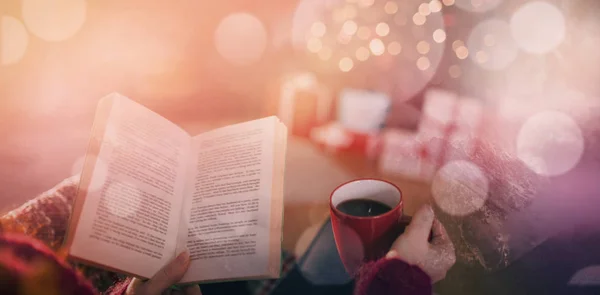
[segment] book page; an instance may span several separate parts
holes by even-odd
[[[271,220],[273,198],[274,172],[278,123],[276,116],[217,129],[193,138],[188,179],[184,200],[184,207],[179,238],[180,245],[185,245],[190,250],[191,266],[181,282],[225,280],[261,276],[269,273],[270,254],[275,253],[280,257],[281,239],[275,247],[269,243],[273,226],[281,226],[280,222],[274,225]]]
[[[104,99],[102,104],[106,105],[108,100],[111,106],[105,121],[100,119],[96,122],[82,177],[82,182],[78,195],[71,224],[75,226],[74,234],[70,234],[70,256],[93,264],[142,277],[150,277],[174,257],[181,210],[187,160],[191,138],[180,128],[157,114],[126,98],[116,94]]]

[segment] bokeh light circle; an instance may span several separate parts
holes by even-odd
[[[441,1],[422,0],[418,1],[383,1],[363,2],[340,0],[301,0],[295,11],[292,28],[292,37],[294,48],[304,52],[310,57],[314,57],[310,61],[323,70],[340,73],[349,71],[360,64],[374,76],[382,75],[386,77],[370,83],[377,84],[364,86],[387,92],[391,84],[398,84],[394,89],[394,100],[405,101],[414,97],[430,82],[437,71],[443,55],[447,39],[444,16],[441,12]],[[323,49],[318,50],[317,42],[312,38],[319,38]],[[353,68],[347,58],[355,58]],[[363,48],[370,50],[369,55]],[[306,46],[309,41],[311,46]]]
[[[514,13],[510,21],[510,25],[513,37],[520,48],[529,53],[542,54],[546,53],[554,49],[561,44],[565,37],[566,31],[565,20],[563,15],[557,7],[549,3],[540,1],[526,3]]]
[[[417,60],[416,64],[419,69],[423,71],[427,70],[431,65],[431,64],[428,58],[426,57],[421,57]]]
[[[311,38],[307,43],[307,48],[309,51],[317,53],[318,52],[322,49],[322,42],[317,38]]]
[[[587,286],[587,287],[591,286],[600,287],[600,265],[591,265],[593,266],[588,266],[577,271],[569,280],[568,285],[577,286],[581,287],[582,286]]]
[[[458,160],[445,164],[435,175],[431,187],[433,196],[437,205],[445,212],[454,216],[463,216],[468,215],[482,208],[486,202],[489,190],[489,181],[481,169],[476,165],[468,161]]]
[[[327,11],[332,7],[341,3],[344,3],[344,0],[330,0],[326,1],[318,0],[300,0],[296,8],[292,19],[291,38],[292,43],[295,48],[301,50],[306,47],[305,42],[309,34],[318,37],[322,37],[327,33],[332,33],[324,22]]]
[[[470,12],[483,13],[491,10],[496,8],[500,3],[501,5],[502,0],[453,0],[454,4],[461,9]]]
[[[447,40],[445,32],[444,14],[430,9],[429,14],[425,17],[419,11],[427,13],[428,11],[422,3],[430,3],[430,1],[406,1],[401,4],[401,8],[396,15],[402,15],[401,19],[413,19],[404,26],[394,26],[394,30],[389,35],[398,38],[393,41],[398,42],[402,49],[400,54],[396,56],[394,68],[397,74],[396,100],[408,100],[412,98],[424,88],[433,78],[437,71],[443,56]],[[421,19],[421,17],[426,18],[426,20]]]
[[[215,33],[215,43],[218,53],[229,62],[235,65],[248,65],[257,62],[262,56],[266,48],[267,42],[267,33],[265,27],[261,21],[250,13],[235,13],[227,16],[220,22]]]
[[[389,44],[388,45],[388,53],[390,53],[392,55],[397,55],[401,53],[402,51],[402,47],[400,43],[396,41],[394,41]]]
[[[465,45],[463,41],[461,40],[456,40],[452,42],[452,49],[455,51],[459,49],[457,48],[463,47]]]
[[[517,155],[528,167],[538,174],[546,176],[557,176],[565,173],[572,169],[579,162],[584,150],[584,141],[582,132],[577,123],[569,116],[561,112],[555,111],[544,111],[532,116],[524,123],[519,131],[517,138]]]
[[[302,257],[309,247],[311,243],[315,238],[319,230],[321,229],[322,225],[320,224],[314,224],[308,228],[301,234],[296,243],[294,250],[294,254],[298,257]]]
[[[431,47],[429,43],[425,41],[420,41],[417,45],[417,52],[424,55],[430,52]]]
[[[398,4],[394,1],[389,1],[385,3],[384,9],[387,14],[395,14],[398,10]]]
[[[383,37],[387,36],[390,32],[390,28],[388,24],[384,22],[382,22],[377,25],[375,29],[376,34],[382,37]]]
[[[426,16],[423,15],[417,12],[417,13],[414,14],[412,18],[415,25],[420,26],[425,24],[427,20]]]
[[[431,0],[428,5],[429,5],[429,7],[430,11],[434,13],[439,12],[441,11],[443,6],[442,4],[443,3],[438,0]]]
[[[0,64],[7,65],[18,63],[22,59],[26,52],[29,42],[29,35],[23,23],[17,19],[11,16],[0,16]]]
[[[507,67],[517,58],[519,50],[517,45],[512,38],[510,26],[507,22],[497,19],[490,19],[480,23],[473,28],[467,41],[467,47],[469,52],[476,53],[469,55],[473,61],[484,69],[489,70],[501,70]]]
[[[143,201],[143,192],[136,186],[129,182],[120,181],[109,182],[103,193],[103,201],[109,212],[113,215],[123,218],[131,218],[135,216]]]
[[[312,24],[311,28],[311,32],[314,36],[319,37],[321,37],[325,35],[326,31],[326,26],[321,22],[316,22]]]
[[[436,29],[433,34],[433,38],[435,42],[440,43],[444,42],[446,39],[446,35],[445,31],[441,29]]]
[[[345,57],[341,59],[339,63],[339,67],[342,72],[348,72],[353,68],[354,64],[354,63],[352,59],[348,57]]]
[[[460,66],[456,65],[451,65],[448,70],[450,77],[454,78],[458,78],[461,76],[462,72]]]
[[[359,47],[356,52],[356,56],[357,60],[361,61],[365,61],[369,58],[370,52],[366,47]]]
[[[87,2],[84,0],[22,0],[22,13],[25,24],[32,33],[41,39],[54,42],[63,41],[72,37],[81,29],[86,20],[87,8]]]
[[[372,53],[377,56],[382,55],[385,51],[385,46],[381,39],[373,39],[369,44],[369,48],[370,48]]]
[[[357,23],[351,20],[347,20],[344,24],[342,28],[343,33],[349,36],[351,36],[355,34],[357,32],[358,28]]]
[[[469,55],[469,51],[467,47],[463,46],[459,46],[455,51],[457,58],[462,60],[467,58]]]

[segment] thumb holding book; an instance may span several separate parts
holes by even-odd
[[[187,271],[190,264],[190,257],[189,250],[185,249],[172,261],[159,270],[150,280],[144,281],[135,277],[129,285],[125,294],[130,295],[149,295],[172,294],[201,295],[201,292],[198,285],[194,285],[188,286],[179,290],[169,290],[169,287],[179,282]]]

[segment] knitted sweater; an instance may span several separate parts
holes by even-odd
[[[49,249],[38,241],[22,235],[0,234],[0,241],[0,283],[0,293],[5,294],[25,295],[36,294],[85,294],[93,295],[96,291],[89,281],[67,264],[59,257]],[[381,259],[381,260],[364,265],[357,279],[355,290],[355,295],[390,295],[394,294],[427,295],[432,294],[431,282],[429,277],[418,267],[409,265],[401,260],[397,259]],[[131,277],[117,282],[104,294],[115,295],[124,295],[131,281]]]
[[[76,193],[78,177],[74,177],[66,180],[47,192],[30,201],[0,218],[0,232],[20,233],[42,242],[52,250],[61,252],[61,246],[66,232],[69,216]],[[364,264],[357,276],[355,286],[355,295],[366,295],[375,294],[380,295],[393,294],[428,295],[432,294],[431,280],[426,273],[416,266],[412,266],[398,259],[381,259],[381,260]],[[99,292],[114,295],[123,294],[132,279],[121,275],[87,266],[73,264]],[[284,256],[283,277],[290,270],[294,260]],[[61,260],[55,256],[49,256],[50,251],[41,250],[40,246],[31,248],[42,252],[44,257],[59,261]],[[264,284],[260,290],[255,290],[254,294],[268,294],[269,288],[273,284]],[[7,245],[5,237],[0,237],[0,245]],[[89,285],[83,281],[82,284]]]

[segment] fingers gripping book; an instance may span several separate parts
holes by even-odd
[[[70,258],[84,263],[143,278],[149,278],[187,247],[190,252],[191,264],[181,283],[268,278],[277,278],[280,272],[283,211],[283,181],[287,135],[287,128],[274,116],[219,128],[192,137],[178,126],[141,105],[119,94],[111,94],[100,101],[97,111],[66,241]]]

